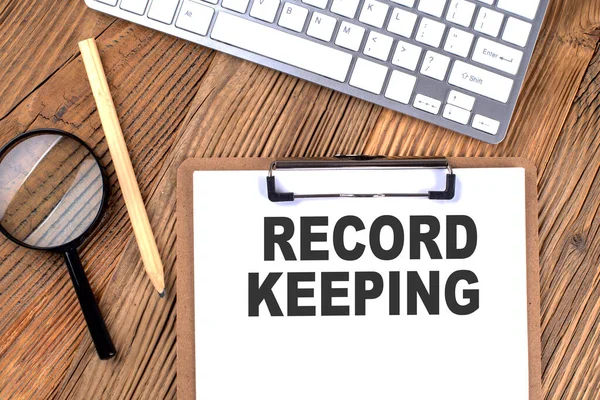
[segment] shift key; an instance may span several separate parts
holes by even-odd
[[[500,75],[460,61],[456,61],[451,72],[448,82],[453,85],[495,100],[505,103],[508,101],[513,85],[513,80]]]

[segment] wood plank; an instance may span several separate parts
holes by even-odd
[[[543,374],[543,388],[548,398],[597,399],[600,394],[600,369],[598,365],[600,358],[600,202],[600,136],[597,131],[600,124],[600,52],[596,52],[577,95],[563,129],[539,182],[541,265]]]
[[[2,65],[2,79],[0,79],[0,121],[25,97],[78,54],[77,44],[78,38],[95,37],[107,28],[116,19],[102,14],[89,12],[80,0],[63,1],[59,0],[29,1],[7,0],[0,8],[0,65]]]
[[[3,239],[0,243],[0,292],[3,300],[0,307],[3,323],[0,327],[0,336],[8,339],[0,342],[0,358],[7,367],[0,382],[0,398],[8,398],[17,393],[28,398],[45,398],[60,385],[77,353],[84,350],[94,352],[88,345],[83,349],[78,345],[88,334],[72,287],[60,256],[21,249]],[[103,34],[102,54],[128,143],[132,151],[134,165],[145,198],[155,190],[160,167],[176,139],[176,131],[198,89],[198,83],[210,62],[212,53],[186,42],[141,28],[132,29],[130,24],[118,22]],[[71,61],[24,101],[0,123],[0,139],[3,143],[20,131],[38,127],[55,127],[74,132],[92,146],[106,166],[112,191],[108,214],[100,228],[84,247],[82,257],[90,282],[101,302],[110,330],[111,322],[108,310],[113,299],[105,299],[103,293],[131,235],[131,229],[95,109],[95,105],[80,58]],[[44,373],[31,374],[31,366],[44,366]],[[143,267],[133,265],[143,275]]]
[[[85,9],[79,0],[50,2],[82,26],[56,29],[57,12],[39,2],[11,1],[0,7],[0,31],[12,39],[9,49],[1,34],[0,60],[15,60],[0,87],[4,102],[0,109],[0,142],[30,127],[52,126],[74,131],[94,147],[108,166],[113,194],[106,221],[85,246],[82,258],[119,353],[116,359],[104,363],[96,357],[60,256],[21,250],[5,240],[0,240],[0,320],[0,371],[0,398],[91,398],[174,398],[176,372],[175,299],[175,170],[184,159],[197,156],[328,156],[338,153],[379,153],[396,155],[522,155],[534,160],[540,171],[540,212],[542,251],[544,389],[548,398],[594,398],[600,390],[598,329],[598,207],[598,142],[592,127],[597,126],[598,90],[597,57],[578,91],[600,34],[600,9],[595,0],[553,0],[508,140],[499,146],[486,145],[274,71],[123,22],[111,24],[111,19]],[[80,60],[75,55],[76,41],[99,33],[99,45],[113,94],[166,269],[167,299],[158,299],[143,271]],[[46,22],[26,34],[17,32],[22,19],[14,14],[36,16]],[[19,46],[27,42],[42,55],[26,59]],[[41,48],[51,41],[59,51],[49,56]],[[571,102],[577,104],[567,119]],[[35,34],[50,36],[40,40]]]

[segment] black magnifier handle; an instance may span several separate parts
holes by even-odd
[[[78,254],[76,249],[70,249],[63,254],[82,310],[93,341],[95,345],[99,358],[104,360],[113,357],[116,353],[115,349],[89,283],[84,271]]]

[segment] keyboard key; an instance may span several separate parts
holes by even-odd
[[[366,24],[380,28],[382,27],[388,11],[389,5],[373,0],[365,0],[360,14],[359,21]]]
[[[479,130],[493,135],[497,134],[499,126],[499,121],[477,114],[474,117],[472,124],[472,127]]]
[[[116,6],[117,2],[117,0],[95,0],[101,3],[106,4],[112,6]]]
[[[509,17],[506,24],[502,37],[502,40],[516,45],[524,48],[527,43],[532,26],[531,24],[520,20],[513,17]]]
[[[441,102],[438,100],[421,94],[417,94],[414,101],[413,106],[418,109],[425,111],[432,114],[438,114],[439,110],[441,106]]]
[[[475,5],[474,3],[462,0],[452,0],[447,13],[446,18],[448,21],[465,27],[469,27],[471,23],[475,9]]]
[[[199,4],[189,0],[185,0],[182,7],[176,22],[176,27],[204,36],[207,34],[214,12],[213,8]]]
[[[399,71],[393,70],[385,93],[385,97],[403,104],[409,104],[416,82],[416,77]]]
[[[303,3],[311,5],[318,8],[325,9],[327,5],[328,1],[329,0],[302,0]]]
[[[324,41],[330,41],[336,24],[336,19],[330,16],[316,12],[314,12],[311,18],[309,26],[307,30],[307,35],[311,36]]]
[[[217,16],[210,36],[215,40],[232,45],[293,66],[342,82],[345,81],[353,57],[345,52],[319,44],[279,30],[230,14],[221,12]]]
[[[308,15],[308,10],[295,4],[291,3],[285,3],[282,10],[279,20],[278,24],[281,26],[297,32],[301,32],[304,26],[306,19]]]
[[[474,36],[473,34],[455,28],[451,28],[446,39],[444,50],[448,52],[459,56],[465,58],[468,56],[472,43]]]
[[[359,26],[351,24],[345,21],[343,21],[340,26],[335,42],[335,44],[341,47],[349,49],[349,50],[358,51],[362,41],[364,35],[365,29]]]
[[[393,2],[397,4],[399,4],[409,8],[411,8],[414,6],[415,0],[390,0]]]
[[[531,20],[535,18],[536,13],[539,6],[540,0],[499,0],[497,6],[498,8],[529,19]]]
[[[433,47],[439,47],[442,38],[445,30],[445,25],[436,21],[426,18],[422,18],[421,22],[419,26],[415,40]]]
[[[481,95],[498,101],[504,103],[508,101],[514,81],[505,77],[474,66],[461,61],[455,61],[448,81],[451,85],[456,86]]]
[[[124,10],[134,13],[134,14],[143,15],[145,11],[148,1],[149,0],[122,0],[120,7]]]
[[[280,0],[255,0],[252,7],[250,12],[250,16],[271,23],[273,22],[278,9],[280,4]]]
[[[249,2],[249,0],[222,0],[222,7],[241,13],[245,13],[247,9]]]
[[[374,31],[371,31],[365,44],[364,53],[366,55],[378,59],[382,61],[387,61],[391,48],[393,41],[392,37],[387,36]]]
[[[410,38],[414,30],[414,28],[417,19],[417,15],[399,8],[394,8],[389,22],[387,28],[388,31],[405,37]]]
[[[472,58],[475,61],[496,69],[515,75],[519,68],[523,52],[485,38],[481,37],[477,41]]]
[[[419,61],[422,50],[421,48],[415,45],[401,41],[398,41],[394,55],[392,58],[392,64],[413,71],[415,70]]]
[[[445,56],[431,51],[427,51],[424,58],[423,63],[421,67],[420,73],[438,80],[443,81],[446,75],[447,70],[450,62],[450,57]]]
[[[148,13],[148,18],[161,22],[165,24],[171,24],[176,10],[179,2],[178,0],[154,0],[151,5],[150,9]]]
[[[360,0],[334,0],[330,8],[331,12],[349,18],[354,18],[356,13],[357,8]]]
[[[492,5],[494,2],[494,0],[478,0],[479,2],[484,3],[490,5]]]
[[[475,102],[475,98],[454,90],[452,90],[449,94],[447,101],[447,103],[469,111],[471,111],[473,107]]]
[[[464,125],[468,123],[470,116],[470,112],[466,110],[457,107],[450,104],[447,104],[444,109],[442,116],[445,118]]]
[[[485,34],[493,37],[497,37],[501,26],[503,21],[504,15],[500,13],[493,10],[482,7],[479,11],[477,19],[474,26],[474,29]]]
[[[360,58],[358,58],[355,65],[351,78],[349,82],[350,85],[379,95],[387,74],[388,68],[382,65]]]
[[[447,0],[419,0],[418,10],[424,13],[437,17],[441,17]]]

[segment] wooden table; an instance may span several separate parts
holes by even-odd
[[[522,156],[534,161],[538,169],[542,315],[543,391],[547,399],[600,399],[600,0],[552,0],[507,140],[494,147],[301,80],[86,9],[82,0],[3,0],[0,9],[0,144],[33,127],[57,127],[77,134],[95,149],[106,166],[113,192],[105,221],[81,250],[85,266],[119,353],[109,362],[97,359],[61,256],[19,248],[4,238],[0,239],[0,398],[133,398],[152,399],[176,397],[176,363],[175,176],[178,165],[188,157],[327,156],[342,153],[431,156]],[[96,37],[140,185],[165,263],[168,297],[160,299],[145,276],[76,42],[89,37]]]

